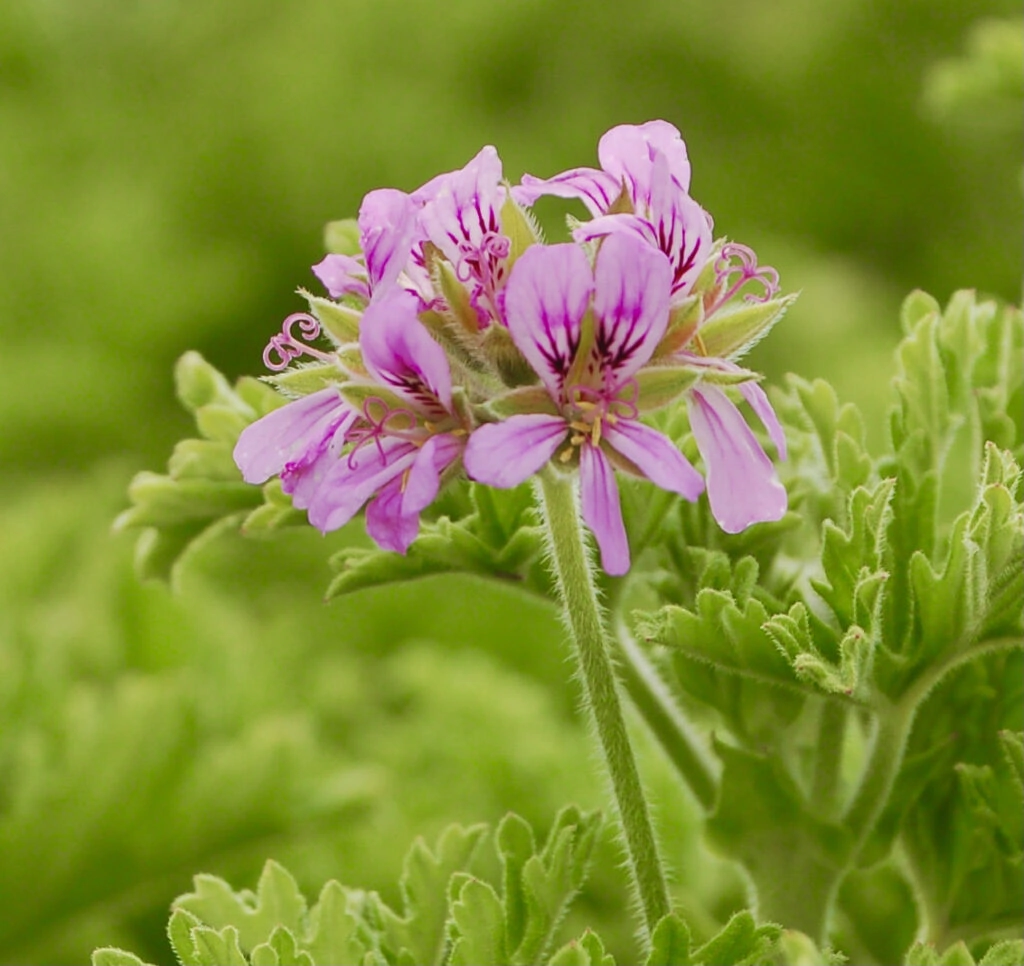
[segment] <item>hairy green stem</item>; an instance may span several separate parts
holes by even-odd
[[[658,921],[670,911],[667,888],[650,817],[622,711],[603,618],[579,516],[572,479],[549,470],[540,476],[540,495],[551,548],[554,573],[575,649],[589,714],[594,724],[612,786],[624,835],[630,871],[643,911],[648,939]]]
[[[701,806],[708,812],[714,807],[717,794],[717,782],[714,766],[707,752],[703,750],[690,724],[676,705],[662,680],[620,620],[617,627],[619,666],[623,683],[631,699],[665,752]]]
[[[821,708],[818,729],[818,739],[816,747],[816,757],[812,782],[811,800],[823,816],[831,817],[836,807],[840,767],[845,733],[847,710],[840,702],[825,699]]]

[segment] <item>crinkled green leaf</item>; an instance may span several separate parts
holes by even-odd
[[[714,966],[718,964],[728,963],[734,966],[755,966],[769,959],[782,932],[781,927],[773,924],[757,925],[752,914],[745,910],[734,915],[718,934],[692,953],[693,966]]]
[[[264,867],[255,894],[245,891],[236,894],[223,879],[208,875],[196,875],[194,882],[194,891],[177,899],[175,905],[191,913],[203,922],[217,929],[229,925],[236,928],[243,948],[250,951],[258,944],[267,941],[276,927],[281,926],[300,934],[306,911],[306,902],[291,874],[276,862],[268,861]]]
[[[645,962],[645,966],[691,966],[691,948],[692,940],[690,930],[684,921],[676,915],[670,914],[659,921],[652,933],[650,951]]]
[[[465,869],[487,831],[485,826],[479,825],[466,828],[452,824],[441,834],[435,850],[430,850],[422,839],[417,839],[407,855],[400,884],[403,898],[403,914],[399,916],[387,907],[382,907],[382,927],[386,943],[397,954],[405,954],[408,963],[429,965],[442,963],[446,942],[445,928],[448,917],[448,883],[454,873]]]
[[[111,947],[96,949],[92,954],[91,961],[92,966],[150,966],[133,954]]]
[[[457,900],[452,904],[452,917],[456,936],[449,961],[452,966],[473,966],[484,963],[506,963],[508,954],[505,943],[505,924],[502,903],[497,894],[490,885],[475,878],[469,878],[460,888]]]

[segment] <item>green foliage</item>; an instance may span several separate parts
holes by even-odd
[[[741,862],[756,883],[761,914],[814,934],[833,892],[854,863],[869,867],[884,857],[898,835],[909,852],[932,935],[992,936],[1017,918],[1024,898],[1021,859],[1024,835],[1013,761],[1020,713],[1020,679],[1024,584],[1024,514],[1020,471],[1024,326],[1020,312],[958,293],[943,313],[931,298],[916,292],[904,305],[890,452],[875,461],[866,453],[861,419],[828,386],[792,379],[778,406],[792,447],[790,499],[805,522],[790,529],[774,554],[750,558],[722,540],[716,550],[671,551],[685,578],[675,589],[677,603],[637,616],[637,632],[671,664],[671,679],[686,704],[698,703],[725,729],[713,742],[722,769],[717,800],[706,827],[712,845]],[[684,514],[684,532],[704,510]]]
[[[498,826],[497,847],[504,871],[503,899],[488,882],[471,874],[474,856],[487,832],[486,826],[448,826],[432,850],[419,838],[407,854],[401,881],[402,911],[394,911],[375,893],[349,889],[332,880],[324,886],[311,909],[291,874],[275,861],[266,863],[255,892],[234,892],[224,879],[208,875],[195,876],[195,891],[176,899],[168,927],[170,943],[181,966],[448,966],[490,963],[514,966],[553,961],[565,962],[564,950],[551,961],[548,955],[566,909],[585,880],[600,823],[600,815],[567,808],[558,815],[543,846],[538,851],[530,825],[512,813]],[[93,966],[122,966],[140,962],[131,954],[107,947],[94,953]],[[604,948],[593,933],[581,943],[588,952]]]

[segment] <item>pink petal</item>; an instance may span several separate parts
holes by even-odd
[[[779,459],[783,460],[787,459],[787,446],[784,432],[775,412],[764,390],[754,381],[739,383],[739,390],[766,428],[772,441],[776,448]]]
[[[394,479],[399,478],[412,464],[419,450],[414,444],[402,440],[386,439],[379,448],[373,441],[367,442],[353,452],[338,459],[325,476],[310,502],[308,516],[311,524],[325,533],[339,528],[349,521],[372,495]]]
[[[368,535],[383,549],[404,554],[419,532],[419,512],[407,513],[403,511],[403,497],[400,479],[394,479],[382,488],[377,496],[368,504],[366,512],[366,527]]]
[[[690,392],[688,403],[691,427],[706,466],[707,491],[712,512],[722,529],[729,533],[738,533],[754,523],[778,520],[786,513],[787,496],[770,462],[737,408],[723,391],[714,386],[705,385]]]
[[[710,217],[676,182],[672,176],[666,155],[657,153],[652,164],[649,201],[649,217],[660,247],[668,257],[673,267],[673,293],[678,296],[688,292],[710,255],[713,243]]]
[[[273,411],[245,428],[240,435],[233,452],[234,459],[247,483],[259,484],[282,472],[290,464],[299,464],[313,459],[327,443],[341,423],[351,418],[351,411],[333,388],[327,388],[301,398]]]
[[[467,474],[473,479],[486,484],[502,488],[516,486],[540,470],[553,455],[567,434],[568,428],[564,418],[543,414],[513,415],[501,422],[482,425],[471,434],[465,448],[463,459]]]
[[[417,209],[410,196],[396,189],[385,188],[369,192],[364,198],[359,213],[358,221],[362,248],[364,253],[372,292],[376,296],[394,283],[410,258],[415,230],[417,226]]]
[[[621,181],[604,171],[591,168],[578,168],[563,172],[549,179],[541,179],[528,174],[523,176],[521,185],[512,188],[513,198],[520,204],[527,206],[533,205],[540,196],[551,196],[573,199],[580,199],[593,215],[604,214],[621,192]]]
[[[604,423],[603,437],[609,445],[637,466],[647,478],[663,489],[680,494],[689,500],[695,501],[704,490],[704,480],[697,471],[664,434],[635,420],[620,419],[614,426]]]
[[[579,343],[581,321],[588,307],[593,289],[593,275],[585,253],[578,245],[570,244],[530,246],[517,261],[511,273],[505,293],[505,305],[509,332],[514,342],[541,379],[555,400],[560,401],[563,380],[573,362]]]
[[[598,353],[607,379],[606,388],[613,391],[629,378],[649,360],[665,332],[668,322],[672,272],[667,258],[658,250],[627,233],[616,233],[606,238],[599,251],[594,271],[595,281],[594,310],[597,323],[596,337]]]
[[[366,307],[360,327],[360,346],[366,368],[375,379],[404,398],[418,411],[436,415],[439,405],[446,413],[451,411],[451,373],[446,355],[419,320],[417,312],[419,303],[416,295],[398,288]]]
[[[336,254],[329,254],[311,269],[324,286],[332,298],[340,298],[348,293],[367,299],[370,295],[367,279],[367,270],[361,261],[351,256]]]
[[[448,174],[436,184],[434,196],[424,204],[419,216],[422,229],[426,235],[454,265],[459,266],[467,249],[478,251],[487,233],[500,232],[499,212],[504,196],[501,161],[494,147],[486,145],[463,169]]]
[[[598,447],[585,443],[581,446],[580,461],[581,508],[584,521],[594,534],[600,551],[602,568],[610,575],[617,576],[625,574],[630,566],[629,548],[622,517],[619,495],[613,469],[607,458]]]
[[[602,168],[620,181],[624,180],[631,189],[635,203],[648,204],[650,195],[651,171],[655,155],[662,154],[666,159],[671,176],[681,190],[688,191],[691,172],[686,149],[678,130],[672,125],[662,120],[654,120],[641,125],[622,125],[612,128],[601,137],[598,148],[598,155]]]
[[[402,514],[417,514],[432,503],[438,492],[441,474],[460,454],[464,446],[464,440],[451,434],[439,434],[433,436],[423,445],[412,466],[406,480],[401,507]]]

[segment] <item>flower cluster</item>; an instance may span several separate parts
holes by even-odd
[[[776,298],[777,276],[743,246],[712,239],[712,219],[689,195],[690,166],[680,133],[664,120],[612,128],[599,142],[600,169],[577,168],[544,180],[526,175],[519,186],[506,183],[496,149],[487,146],[461,170],[440,175],[410,194],[388,188],[367,194],[354,227],[359,243],[329,255],[313,269],[331,299],[310,296],[311,313],[290,316],[263,356],[282,390],[296,398],[245,429],[233,454],[246,482],[261,483],[274,476],[322,532],[341,527],[365,505],[367,532],[381,547],[404,553],[418,533],[419,517],[448,480],[463,473],[482,484],[511,488],[541,471],[578,472],[582,515],[597,541],[605,571],[620,575],[630,567],[615,470],[638,476],[693,501],[707,488],[712,513],[728,533],[783,515],[787,498],[765,453],[730,394],[734,386],[766,428],[780,458],[786,457],[782,431],[756,375],[734,361],[780,317],[789,300]],[[574,224],[571,243],[545,245],[528,208],[543,194],[581,200],[593,218]],[[641,421],[646,412],[684,400],[704,468],[703,478],[667,436]]]

